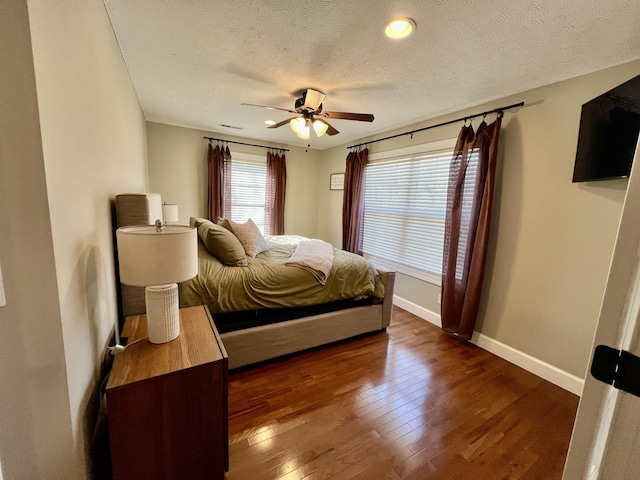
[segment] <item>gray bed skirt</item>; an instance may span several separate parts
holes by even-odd
[[[385,295],[383,303],[352,308],[246,329],[220,334],[228,356],[230,369],[237,368],[342,340],[366,333],[384,330],[388,327],[391,321],[395,273],[378,269],[385,286]]]

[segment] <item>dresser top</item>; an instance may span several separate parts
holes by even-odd
[[[132,383],[168,374],[222,360],[226,356],[212,321],[208,309],[204,306],[199,306],[180,309],[180,335],[175,339],[169,342],[161,344],[152,344],[146,339],[147,333],[147,322],[146,315],[139,315],[127,317],[121,336],[128,338],[128,346],[122,353],[115,357],[109,380],[107,385],[107,389],[117,388]],[[138,339],[143,339],[134,344]]]

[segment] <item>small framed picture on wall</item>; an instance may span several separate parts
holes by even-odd
[[[344,190],[344,173],[332,173],[330,176],[330,190]]]

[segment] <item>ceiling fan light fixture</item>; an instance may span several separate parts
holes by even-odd
[[[290,125],[291,127],[298,137],[302,139],[310,139],[310,130],[309,126],[306,121],[304,117],[298,117],[290,120]]]
[[[397,39],[406,37],[410,35],[415,31],[416,27],[416,23],[412,19],[408,18],[396,18],[387,24],[385,30],[385,34],[390,38]]]
[[[329,126],[327,124],[322,122],[318,120],[314,120],[313,123],[313,127],[317,137],[320,137],[325,134],[328,129]]]

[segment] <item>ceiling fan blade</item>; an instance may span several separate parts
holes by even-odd
[[[319,121],[324,124],[328,126],[326,133],[330,136],[336,135],[340,132],[322,118],[320,117],[316,117],[315,120]]]
[[[277,128],[289,123],[291,120],[299,117],[293,117],[288,119],[287,119],[273,125],[268,126],[267,128]]]
[[[325,97],[324,93],[311,89],[307,89],[305,94],[304,107],[311,109],[312,111],[316,111],[319,107]]]
[[[284,108],[271,106],[255,104],[245,103],[241,103],[241,105],[246,106],[251,106],[265,108],[267,109],[285,111],[291,113],[298,113],[294,110]]]
[[[340,119],[361,121],[372,122],[374,119],[374,115],[370,114],[355,113],[343,112],[339,112],[323,111],[321,114],[322,116],[333,119]]]

